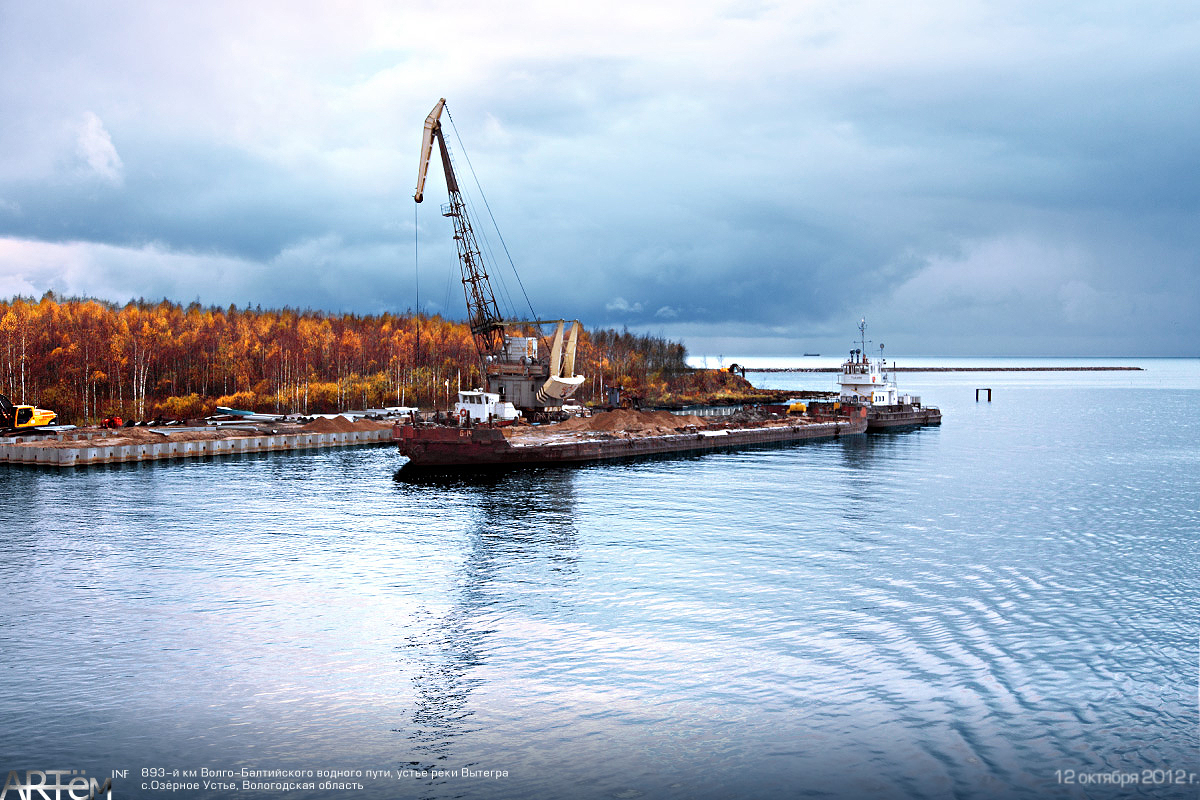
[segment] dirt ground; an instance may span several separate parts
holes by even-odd
[[[172,441],[208,441],[270,435],[272,431],[280,433],[328,433],[378,430],[392,427],[391,422],[379,422],[363,419],[353,423],[341,415],[332,419],[318,418],[306,425],[298,425],[290,423],[275,423],[263,425],[261,430],[256,431],[219,428],[200,430],[182,430],[171,427],[135,427],[111,429],[81,428],[70,433],[102,433],[86,440],[74,439],[59,441],[52,439],[41,439],[26,443],[30,446],[75,449],[83,447],[115,446]],[[247,424],[246,428],[257,427],[252,424]]]
[[[393,422],[380,422],[364,419],[353,422],[341,415],[331,418],[320,417],[305,425],[300,429],[304,432],[324,433],[366,431],[392,427]]]
[[[563,422],[533,427],[515,426],[503,428],[507,438],[545,438],[565,433],[584,432],[643,435],[659,435],[676,433],[692,428],[706,428],[711,420],[693,415],[681,416],[665,411],[614,410],[596,413],[589,417],[575,417]]]

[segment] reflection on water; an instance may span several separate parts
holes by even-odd
[[[406,763],[414,769],[444,768],[454,750],[455,740],[479,732],[469,697],[483,679],[479,676],[498,630],[492,619],[511,602],[505,593],[506,580],[527,580],[533,572],[556,582],[541,586],[550,596],[563,590],[561,583],[573,573],[576,553],[574,470],[561,468],[542,468],[502,473],[445,475],[402,481],[418,493],[457,493],[467,500],[472,521],[466,536],[467,545],[449,591],[450,605],[439,612],[422,605],[400,650],[416,693],[407,725],[396,730],[408,738],[414,758]],[[550,571],[538,570],[537,561],[554,565]]]

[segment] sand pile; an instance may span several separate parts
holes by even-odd
[[[332,418],[319,417],[303,426],[303,430],[307,432],[324,433],[330,433],[351,432],[357,430],[352,422],[344,416],[339,415]]]
[[[590,417],[576,417],[561,423],[546,427],[558,431],[577,431],[624,432],[646,434],[660,434],[673,433],[689,426],[703,427],[706,423],[705,419],[692,415],[684,416],[674,415],[667,411],[639,411],[622,409],[612,411],[595,413]]]

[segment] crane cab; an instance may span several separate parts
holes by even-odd
[[[7,396],[0,394],[0,430],[19,431],[32,429],[52,424],[57,416],[56,412],[37,408],[31,405],[14,405]]]

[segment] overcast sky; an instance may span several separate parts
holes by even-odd
[[[518,313],[527,308],[467,166],[468,156],[537,315],[681,338],[695,355],[785,355],[848,350],[860,316],[894,355],[1200,355],[1200,9],[1177,1],[1071,3],[875,0],[623,2],[31,2],[0,0],[0,296],[62,294],[375,312],[416,308],[434,312],[464,317],[442,176],[435,163],[418,215],[412,200],[423,120],[440,96],[448,98],[456,162],[498,261],[493,264]]]

